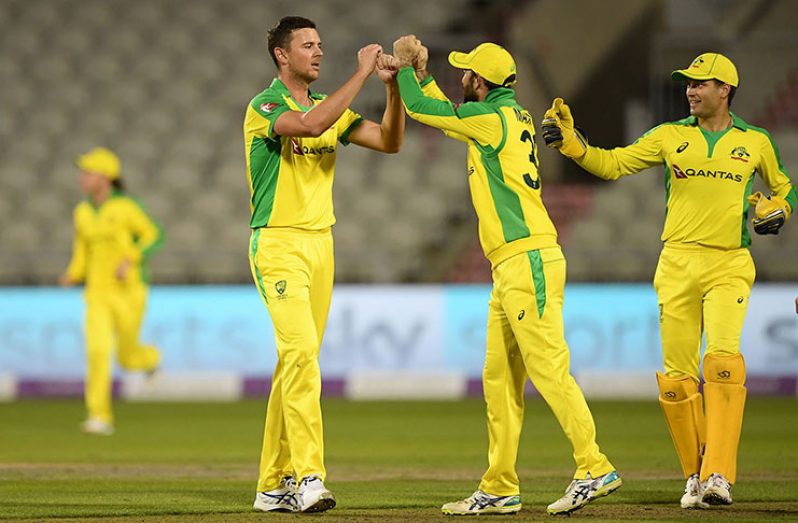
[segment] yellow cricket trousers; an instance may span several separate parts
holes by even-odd
[[[322,231],[310,231],[288,228],[261,228],[253,230],[250,246],[250,263],[254,280],[267,307],[274,327],[278,360],[273,376],[267,410],[257,491],[266,491],[278,488],[282,477],[294,474],[299,479],[312,474],[325,478],[322,418],[320,401],[321,379],[318,358],[330,306],[334,275],[333,239],[329,228]]]
[[[156,369],[160,361],[160,354],[156,348],[148,345],[142,345],[139,340],[139,334],[146,306],[148,287],[141,283],[131,283],[112,289],[89,289],[85,292],[86,310],[85,332],[87,355],[87,373],[85,387],[85,401],[89,418],[97,418],[109,423],[113,423],[112,404],[112,357],[115,347],[119,365],[126,370],[143,371]]]
[[[528,376],[550,407],[573,447],[576,466],[575,479],[584,479],[588,473],[595,477],[611,472],[615,468],[600,451],[596,441],[595,424],[581,390],[570,373],[570,353],[564,337],[562,312],[566,270],[565,259],[559,246],[517,254],[493,268],[493,290],[490,299],[487,332],[487,348],[483,379],[484,394],[487,405],[489,440],[489,467],[482,479],[480,489],[493,495],[506,496],[519,494],[519,481],[515,468],[524,410],[524,386]]]
[[[698,382],[702,334],[706,331],[706,353],[722,356],[731,356],[740,353],[740,338],[751,290],[755,277],[755,267],[748,249],[721,250],[705,247],[666,243],[661,253],[654,280],[654,286],[658,296],[660,315],[660,326],[665,374],[670,377],[690,376]]]

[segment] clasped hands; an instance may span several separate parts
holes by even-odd
[[[359,68],[368,73],[375,71],[382,82],[388,83],[394,79],[399,69],[409,66],[413,67],[420,80],[427,75],[426,69],[428,60],[428,49],[413,34],[400,37],[393,43],[393,54],[385,53],[379,44],[371,44],[361,49],[358,53]]]

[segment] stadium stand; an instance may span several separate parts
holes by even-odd
[[[247,257],[248,203],[241,129],[244,104],[275,76],[263,39],[268,26],[281,16],[295,12],[295,4],[284,0],[225,2],[221,0],[176,1],[146,0],[4,0],[0,6],[0,223],[0,284],[52,284],[68,261],[71,245],[71,210],[80,198],[73,157],[98,144],[116,149],[123,161],[123,174],[130,189],[164,225],[168,241],[152,263],[156,283],[250,282]],[[743,79],[752,78],[756,89],[741,89],[734,107],[773,131],[787,169],[798,176],[798,65],[793,51],[797,41],[786,21],[794,18],[796,6],[787,0],[765,2],[721,1],[724,22],[710,34],[700,20],[686,30],[675,22],[679,12],[710,9],[699,2],[623,1],[607,14],[587,0],[565,2],[607,19],[600,32],[576,24],[572,31],[592,34],[589,50],[580,38],[562,38],[560,25],[546,22],[562,8],[560,0],[488,3],[471,0],[413,1],[424,9],[410,9],[387,2],[360,3],[314,0],[301,6],[304,13],[318,22],[326,53],[318,91],[331,92],[353,71],[357,49],[374,40],[387,46],[402,33],[414,32],[432,47],[432,70],[447,93],[459,98],[461,77],[445,63],[448,49],[466,49],[490,37],[504,41],[519,59],[519,100],[539,116],[554,93],[579,101],[611,62],[624,56],[624,47],[642,37],[635,28],[653,19],[663,27],[649,36],[652,55],[645,72],[649,88],[643,101],[648,116],[617,126],[633,137],[663,114],[683,112],[682,95],[658,80],[672,64],[682,64],[709,41],[736,57]],[[476,231],[466,180],[464,147],[429,129],[409,121],[405,144],[399,155],[385,156],[352,146],[340,150],[334,193],[338,223],[335,228],[337,281],[349,282],[485,281],[488,267],[475,243]],[[563,163],[541,147],[545,197],[568,255],[572,280],[650,280],[658,252],[663,209],[660,173],[639,175],[615,184],[597,183],[586,174],[575,179],[563,175]],[[798,278],[798,228],[791,224],[780,241],[756,241],[756,257],[773,261],[758,264],[760,280]],[[371,118],[380,119],[385,89],[372,78],[352,108]],[[606,120],[607,107],[578,107],[586,122]],[[621,137],[597,135],[597,139],[620,145]],[[578,57],[580,68],[565,66]]]

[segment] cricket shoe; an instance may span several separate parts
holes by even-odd
[[[336,504],[335,498],[332,492],[325,487],[323,481],[317,475],[312,475],[304,477],[300,482],[297,494],[299,509],[302,512],[322,512],[334,508]]]
[[[709,504],[703,501],[704,487],[700,480],[698,473],[691,475],[687,480],[684,493],[680,500],[681,508],[686,509],[701,509],[708,508]]]
[[[81,424],[81,429],[83,433],[96,435],[109,436],[113,434],[114,430],[113,424],[98,418],[94,418],[90,417]]]
[[[622,486],[622,481],[615,470],[594,479],[588,474],[586,479],[582,480],[573,480],[567,488],[563,497],[548,505],[547,510],[550,515],[567,514],[583,507],[595,499],[601,497],[607,496]]]
[[[295,479],[289,476],[282,478],[280,487],[273,490],[261,492],[257,492],[253,508],[265,512],[299,512],[299,507],[297,497],[297,485]]]
[[[704,485],[702,501],[709,505],[732,505],[731,489],[731,485],[722,474],[714,473],[708,477]]]
[[[444,514],[449,515],[469,515],[492,514],[509,514],[519,512],[522,507],[520,496],[516,495],[510,496],[494,496],[481,490],[478,490],[469,497],[463,500],[444,504],[441,509]]]

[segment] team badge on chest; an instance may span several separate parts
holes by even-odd
[[[741,146],[737,146],[730,152],[731,159],[741,161],[745,163],[748,163],[750,156],[745,147]]]

